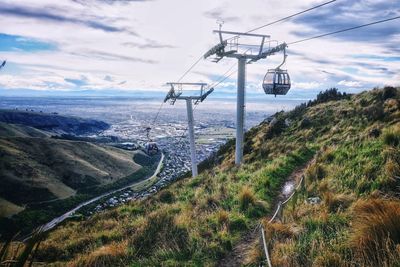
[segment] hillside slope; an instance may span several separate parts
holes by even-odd
[[[50,264],[76,266],[217,266],[220,261],[242,238],[272,212],[276,198],[283,183],[292,173],[314,158],[314,162],[306,171],[306,191],[285,212],[290,222],[286,224],[267,225],[268,235],[276,238],[272,253],[274,264],[278,266],[394,266],[399,263],[400,225],[398,218],[399,206],[400,146],[400,93],[398,89],[386,88],[351,96],[339,94],[334,89],[320,94],[317,99],[290,112],[277,113],[271,123],[263,123],[247,132],[245,143],[245,163],[239,168],[234,166],[234,153],[233,140],[225,145],[213,159],[202,164],[203,173],[195,178],[183,179],[145,200],[133,202],[93,216],[83,221],[72,221],[50,233],[42,243],[36,255],[36,260]],[[243,255],[242,264],[257,265],[263,260],[260,246],[256,243]],[[317,205],[305,204],[304,199],[309,196],[320,197],[323,201]]]
[[[110,125],[104,122],[96,120],[90,119],[86,119],[70,116],[64,116],[56,114],[52,114],[39,112],[30,111],[12,110],[0,110],[0,122],[15,124],[17,124],[34,127],[43,130],[62,134],[64,133],[78,135],[82,135],[96,133],[109,129]]]
[[[0,136],[3,137],[49,137],[52,135],[49,133],[32,127],[14,124],[12,124],[0,122]]]
[[[0,180],[0,203],[4,204],[4,200],[20,206],[30,203],[60,199],[64,199],[75,194],[76,190],[111,183],[135,172],[141,167],[133,161],[133,153],[115,148],[102,146],[80,141],[71,141],[49,138],[46,132],[25,126],[1,123],[0,128]],[[6,212],[2,208],[2,215],[9,215],[13,213]]]

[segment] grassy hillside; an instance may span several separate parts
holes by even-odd
[[[76,191],[92,187],[113,183],[137,171],[141,167],[133,161],[133,153],[115,148],[96,145],[87,142],[69,141],[49,138],[46,132],[25,126],[1,123],[0,128],[0,175],[0,205],[7,206],[7,202],[21,207],[27,204],[66,198],[75,195]],[[2,215],[10,215],[19,210],[14,207],[8,213],[2,208]]]
[[[14,124],[12,124],[0,122],[0,136],[3,137],[50,137],[49,133],[32,127]]]
[[[334,90],[320,94],[317,99],[290,112],[279,112],[271,123],[263,123],[247,132],[245,143],[245,163],[239,168],[234,166],[234,152],[233,141],[224,146],[215,157],[202,165],[203,172],[195,179],[189,178],[179,181],[146,200],[132,202],[114,209],[97,214],[85,220],[71,221],[48,234],[36,254],[36,260],[56,265],[87,266],[217,266],[227,253],[260,222],[271,216],[276,198],[285,180],[295,171],[311,162],[305,174],[307,190],[285,211],[288,222],[284,224],[267,225],[268,235],[275,240],[272,249],[273,262],[278,266],[380,266],[375,263],[385,263],[387,267],[399,264],[398,254],[400,241],[399,196],[400,93],[398,89],[386,88],[351,96],[339,94]],[[257,266],[262,259],[259,246],[255,243],[243,256],[242,263]],[[323,199],[320,205],[304,204],[304,198],[315,195]]]
[[[76,135],[82,135],[95,133],[104,131],[110,127],[110,125],[102,121],[93,120],[70,116],[63,116],[56,113],[47,113],[32,111],[34,110],[29,111],[2,109],[0,112],[0,122],[6,123],[17,124],[34,127],[40,129],[57,133],[64,133]]]

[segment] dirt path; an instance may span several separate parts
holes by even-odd
[[[239,242],[234,246],[233,250],[226,255],[219,263],[218,266],[224,266],[228,267],[237,266],[242,266],[247,254],[251,253],[255,243],[260,239],[260,227],[257,226],[247,232]],[[296,187],[298,182],[303,174],[306,168],[312,163],[313,159],[308,162],[302,166],[296,169],[287,179],[280,191],[280,193],[275,200],[273,204],[274,209],[271,209],[272,213],[276,210],[278,203],[286,200]],[[272,217],[272,214],[268,214],[267,217]]]

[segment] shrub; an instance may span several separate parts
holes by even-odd
[[[357,258],[361,263],[361,265],[383,266],[382,264],[391,254],[400,243],[400,201],[391,200],[371,199],[369,200],[361,200],[356,203],[353,211],[354,217],[352,222],[353,224],[353,230],[351,238],[351,244],[355,252]],[[392,266],[390,264],[385,266]]]
[[[369,136],[375,138],[379,137],[381,133],[381,130],[378,128],[374,128],[369,131]]]
[[[234,215],[230,217],[229,222],[230,220],[229,226],[229,230],[233,232],[238,231],[243,231],[247,229],[248,229],[248,227],[245,219],[244,216],[240,215]]]
[[[302,116],[306,110],[307,106],[307,104],[305,103],[301,103],[301,104],[297,106],[290,112],[289,111],[289,116],[292,120],[293,119],[297,117]]]
[[[339,92],[337,88],[331,88],[329,89],[328,89],[323,92],[322,91],[318,94],[316,99],[308,102],[307,106],[312,106],[316,104],[323,103],[335,100],[339,100],[342,99],[347,98],[350,96],[348,94]]]
[[[250,206],[247,210],[247,215],[250,217],[259,218],[265,215],[268,211],[268,204],[264,201],[258,200],[260,201],[255,201],[253,205]]]
[[[175,199],[175,197],[173,193],[171,191],[167,190],[163,190],[160,192],[159,199],[160,201],[164,203],[173,203]]]
[[[382,103],[376,103],[376,104],[369,106],[363,109],[363,113],[367,118],[370,121],[382,120],[383,119],[385,115],[384,110]]]
[[[252,189],[246,186],[244,186],[239,194],[239,199],[240,207],[242,210],[246,210],[248,209],[250,205],[254,204],[256,200],[254,193]]]
[[[385,144],[391,146],[398,146],[400,143],[400,125],[397,125],[397,126],[387,129],[384,131],[382,137]]]
[[[300,127],[304,129],[305,128],[307,128],[311,126],[312,124],[311,120],[307,117],[304,117],[302,121],[300,123]]]
[[[384,87],[382,94],[382,100],[386,100],[387,99],[396,97],[397,93],[397,89],[393,87],[389,86],[385,86],[387,87]]]

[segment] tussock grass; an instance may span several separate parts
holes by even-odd
[[[159,249],[173,251],[179,251],[187,249],[188,241],[188,232],[186,228],[175,223],[175,216],[164,210],[152,212],[143,223],[143,224],[134,234],[129,241],[129,246],[132,254],[138,257],[147,257],[151,255],[153,251]],[[154,246],[156,242],[157,246]]]
[[[247,186],[244,186],[241,190],[239,195],[239,199],[240,207],[242,210],[246,210],[248,209],[250,205],[254,205],[256,201],[256,198],[252,189]]]
[[[356,203],[353,211],[354,215],[353,230],[351,237],[351,244],[354,249],[358,261],[363,265],[368,265],[383,266],[387,263],[387,259],[396,260],[399,264],[400,260],[400,254],[395,255],[396,253],[396,248],[400,243],[400,201],[393,200],[369,199],[367,200],[361,200]]]
[[[111,243],[111,244],[103,246],[90,253],[86,255],[82,255],[68,265],[72,267],[81,266],[89,267],[94,266],[98,267],[117,266],[126,266],[125,264],[127,257],[127,249],[126,251],[127,243]]]
[[[353,195],[349,194],[342,194],[344,193],[339,194],[335,194],[331,192],[328,191],[323,193],[323,199],[326,206],[329,212],[337,212],[342,211],[346,209],[351,205],[355,198]]]
[[[383,140],[386,145],[396,147],[400,145],[400,124],[397,124],[397,125],[387,129],[384,131],[382,136]]]

